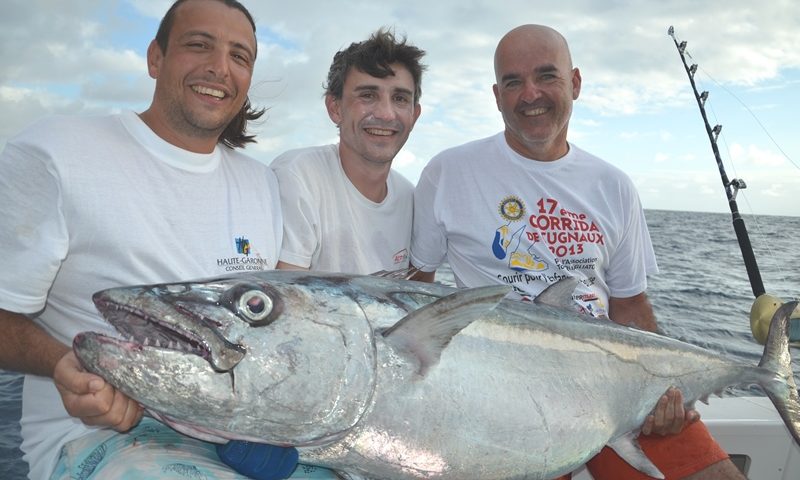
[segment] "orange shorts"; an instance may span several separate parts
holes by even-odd
[[[680,434],[665,436],[640,436],[638,439],[643,451],[665,476],[666,480],[677,480],[700,471],[709,466],[728,458],[728,455],[711,436],[706,427],[700,420],[686,427]],[[652,480],[651,478],[632,467],[608,447],[604,447],[597,455],[587,462],[587,468],[595,480]],[[569,479],[570,475],[558,479]]]

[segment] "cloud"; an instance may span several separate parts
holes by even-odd
[[[786,166],[788,162],[782,154],[769,149],[763,149],[755,145],[750,145],[744,146],[737,143],[730,147],[731,160],[738,165],[752,165],[758,167],[762,167],[766,168]]]
[[[322,96],[326,73],[334,53],[385,25],[427,51],[428,69],[423,78],[422,114],[396,166],[414,183],[423,165],[440,150],[502,130],[502,122],[491,91],[493,51],[501,36],[519,23],[544,23],[559,29],[569,41],[575,65],[581,69],[584,83],[570,130],[570,138],[634,175],[660,171],[660,183],[648,179],[649,187],[667,197],[643,195],[643,202],[673,202],[667,188],[695,168],[706,168],[716,174],[688,81],[667,28],[672,24],[679,39],[688,41],[690,60],[700,65],[696,80],[710,92],[715,114],[737,145],[734,159],[744,167],[768,169],[790,168],[768,143],[751,137],[760,127],[735,128],[744,111],[741,103],[729,101],[729,91],[766,118],[761,120],[787,151],[797,156],[797,136],[790,130],[795,114],[787,105],[798,104],[800,68],[799,4],[791,0],[754,3],[748,0],[729,0],[721,10],[718,5],[690,0],[609,2],[566,0],[557,5],[545,0],[474,1],[470,2],[415,0],[380,2],[356,0],[287,2],[245,0],[257,23],[259,52],[250,99],[269,110],[263,121],[252,127],[260,141],[246,151],[267,162],[286,149],[335,141],[337,131],[325,113]],[[50,113],[99,113],[125,108],[144,110],[151,99],[153,83],[146,73],[145,50],[171,0],[70,0],[7,0],[0,23],[0,144],[34,119]],[[687,199],[687,208],[707,204]]]

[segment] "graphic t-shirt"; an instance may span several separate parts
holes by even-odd
[[[509,284],[518,298],[531,300],[549,285],[567,276],[577,277],[580,281],[573,295],[579,310],[596,316],[607,315],[609,297],[631,297],[646,290],[646,276],[657,272],[656,262],[638,195],[630,179],[619,169],[571,144],[567,155],[555,161],[543,162],[528,159],[513,151],[500,134],[444,151],[432,159],[423,172],[416,189],[411,258],[414,265],[429,272],[448,260],[459,286],[473,287],[498,283]]]

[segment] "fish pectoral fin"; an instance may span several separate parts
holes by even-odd
[[[614,450],[621,458],[634,468],[647,475],[654,478],[661,479],[665,478],[661,471],[652,463],[642,450],[637,439],[637,435],[633,433],[629,433],[610,442],[607,446]]]
[[[575,308],[575,304],[572,295],[578,283],[577,277],[567,277],[561,279],[545,288],[533,301],[538,304],[547,305],[558,308],[570,309],[571,310]]]
[[[416,357],[419,363],[418,373],[424,375],[428,369],[437,363],[443,351],[453,337],[464,328],[493,309],[510,291],[510,287],[503,285],[464,289],[454,292],[410,313],[382,334],[387,342],[397,349],[408,353]]]

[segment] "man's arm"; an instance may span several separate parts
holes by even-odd
[[[654,313],[645,292],[643,292],[632,297],[623,298],[617,297],[610,297],[609,302],[609,316],[612,321],[619,324],[653,332],[657,331],[657,325]]]
[[[424,282],[433,283],[435,276],[436,271],[425,272],[420,270],[418,270],[415,274],[411,276],[410,280],[420,281]]]
[[[56,365],[63,356],[70,351],[70,348],[58,341],[25,315],[0,309],[0,329],[3,333],[0,337],[0,368],[23,373],[28,373],[41,376],[52,377]]]
[[[310,270],[310,268],[308,267],[303,267],[296,265],[288,263],[282,261],[278,261],[276,265],[276,269],[293,270]]]
[[[49,335],[44,329],[22,314],[0,310],[0,331],[4,332],[0,339],[0,367],[14,371],[53,378],[56,387],[61,395],[66,411],[88,425],[109,427],[121,432],[129,430],[141,420],[143,409],[139,404],[118,391],[100,377],[85,371],[70,348]]]

